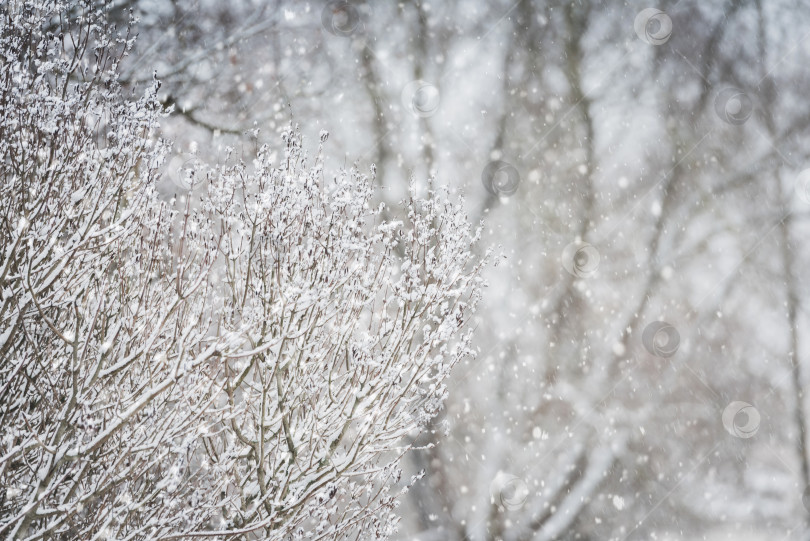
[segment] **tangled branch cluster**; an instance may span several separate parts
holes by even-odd
[[[0,10],[0,184],[0,537],[10,539],[142,539],[203,538],[288,539],[386,538],[395,528],[395,493],[404,488],[397,465],[418,432],[440,410],[450,367],[472,353],[465,327],[481,293],[480,262],[471,253],[476,239],[459,208],[440,193],[404,202],[408,217],[401,222],[385,221],[382,207],[373,206],[373,180],[352,168],[327,176],[320,153],[310,161],[294,126],[284,133],[281,154],[262,147],[254,161],[191,172],[206,194],[188,198],[182,212],[161,201],[155,189],[167,144],[156,137],[161,115],[157,81],[138,99],[125,99],[117,79],[118,65],[134,44],[130,29],[116,30],[95,1],[66,7],[55,2],[10,2]]]

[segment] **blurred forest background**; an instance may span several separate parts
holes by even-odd
[[[134,90],[160,78],[162,102],[175,107],[163,127],[176,142],[162,189],[168,198],[185,193],[183,166],[224,159],[228,145],[246,162],[293,120],[312,142],[329,130],[327,168],[375,164],[382,197],[394,203],[406,195],[408,181],[446,186],[465,198],[471,221],[485,221],[486,245],[501,247],[502,263],[488,270],[489,289],[477,320],[478,360],[456,368],[446,409],[418,442],[427,448],[409,456],[408,468],[427,474],[401,503],[400,539],[439,540],[810,539],[810,499],[804,389],[810,364],[807,236],[810,231],[810,7],[801,0],[660,1],[657,5],[609,0],[541,1],[312,2],[243,0],[122,0],[118,5],[122,22],[130,8],[140,17],[138,48],[124,68],[124,82]]]

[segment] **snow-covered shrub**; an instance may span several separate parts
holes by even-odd
[[[384,220],[383,208],[372,205],[372,180],[354,168],[327,175],[320,152],[310,161],[294,126],[284,133],[280,153],[262,147],[254,161],[192,172],[203,196],[188,194],[182,213],[160,200],[155,189],[166,145],[155,136],[162,111],[156,98],[157,81],[139,99],[126,99],[117,81],[118,65],[133,45],[130,29],[112,29],[105,14],[106,4],[88,0],[66,6],[53,2],[12,2],[0,7],[0,479],[0,537],[14,539],[292,539],[384,538],[394,530],[395,491],[402,491],[398,463],[418,432],[440,409],[450,368],[470,352],[468,331],[462,332],[480,296],[480,264],[470,251],[475,240],[460,209],[440,193],[403,202],[403,222]]]

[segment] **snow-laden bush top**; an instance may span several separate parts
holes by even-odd
[[[393,530],[398,463],[420,429],[440,410],[450,367],[471,353],[468,333],[461,333],[477,303],[481,284],[471,247],[475,240],[460,209],[440,193],[403,202],[404,222],[390,222],[372,202],[374,180],[353,169],[326,174],[320,153],[309,161],[294,126],[283,135],[279,161],[264,147],[253,162],[189,172],[206,193],[197,199],[189,193],[184,212],[177,213],[158,198],[155,188],[166,145],[154,136],[161,113],[156,97],[157,82],[138,100],[123,99],[117,80],[117,65],[133,44],[128,28],[122,33],[108,25],[103,6],[88,1],[68,6],[47,2],[13,2],[0,9],[0,296],[0,537],[16,539],[124,539],[221,538],[290,539],[386,538]]]

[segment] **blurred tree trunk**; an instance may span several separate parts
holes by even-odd
[[[810,466],[808,462],[807,437],[807,420],[804,409],[803,370],[801,359],[798,312],[800,306],[794,249],[794,244],[791,239],[792,235],[793,219],[791,207],[791,197],[786,193],[777,167],[772,173],[776,188],[777,208],[782,218],[779,222],[778,230],[782,269],[785,281],[785,307],[789,337],[788,346],[788,356],[791,368],[791,380],[794,396],[793,416],[796,429],[796,450],[800,468],[800,490],[810,489]],[[765,31],[766,23],[762,8],[762,0],[756,0],[758,19],[758,41],[760,60],[760,91],[763,107],[763,120],[767,128],[771,143],[775,148],[778,143],[778,131],[775,125],[772,100],[775,98],[777,91],[766,69],[768,54],[768,49]],[[804,519],[805,523],[801,539],[810,540],[810,509],[805,509]]]

